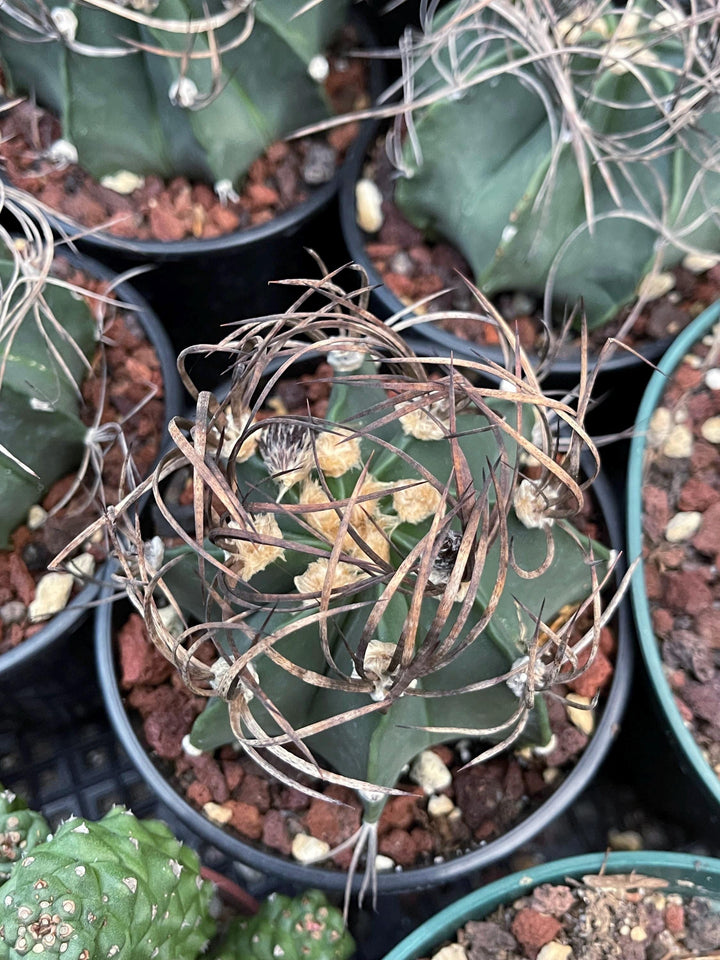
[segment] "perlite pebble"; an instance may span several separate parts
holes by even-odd
[[[122,170],[115,173],[102,177],[100,182],[102,186],[124,196],[132,193],[143,186],[145,182],[145,178],[127,170]]]
[[[330,846],[327,842],[307,834],[300,833],[295,836],[292,842],[292,846],[291,851],[294,858],[301,863],[310,863],[323,858],[330,852]]]
[[[28,607],[28,618],[31,623],[39,622],[47,619],[65,608],[71,595],[74,579],[70,573],[52,572],[42,577],[36,586],[35,597]]]
[[[706,386],[711,390],[720,390],[720,368],[714,367],[707,370],[704,380]]]
[[[647,433],[647,441],[652,446],[659,446],[667,439],[674,425],[673,415],[669,409],[665,407],[658,407],[651,416]]]
[[[432,960],[467,960],[467,954],[464,948],[459,943],[443,946],[438,952],[434,954]]]
[[[94,556],[90,553],[86,552],[78,555],[67,562],[67,571],[73,574],[74,579],[78,585],[83,585],[85,581],[92,577],[95,571],[96,562]]]
[[[377,871],[391,871],[395,866],[395,861],[391,858],[382,854],[378,854],[375,859],[375,866]]]
[[[716,444],[720,443],[720,416],[708,418],[701,426],[701,433],[704,439],[711,443]]]
[[[610,830],[608,833],[608,845],[612,850],[622,852],[636,852],[642,850],[644,846],[642,835],[636,831],[630,830],[618,831],[620,830]]]
[[[432,795],[429,799],[427,809],[429,816],[436,818],[450,814],[455,808],[452,800],[444,793],[439,795]]]
[[[40,528],[44,523],[48,515],[47,511],[40,504],[34,504],[29,509],[27,517],[27,526],[29,530],[34,531]]]
[[[668,293],[674,288],[676,280],[673,274],[666,272],[649,274],[643,278],[638,287],[638,295],[648,300],[658,299]]]
[[[720,260],[717,255],[687,254],[682,261],[683,268],[696,274],[703,273],[717,265]]]
[[[228,823],[232,817],[232,809],[211,801],[203,805],[203,812],[211,821],[220,825],[224,825]]]
[[[553,940],[545,944],[538,953],[536,960],[571,960],[573,953],[571,946]]]
[[[378,187],[373,181],[365,178],[358,181],[355,188],[356,200],[356,218],[358,226],[367,233],[376,233],[383,224],[382,203],[382,196]]]
[[[691,457],[693,446],[693,437],[692,432],[689,427],[681,423],[674,426],[662,446],[662,453],[669,458],[674,459],[682,459]]]
[[[451,772],[435,752],[428,750],[420,753],[413,763],[410,770],[410,780],[422,787],[426,795],[437,793],[449,787],[452,781]]]
[[[666,540],[673,543],[679,543],[689,539],[696,534],[701,525],[702,519],[702,514],[697,511],[686,511],[675,514],[670,520],[666,528],[665,535]]]
[[[582,709],[589,707],[591,702],[590,698],[576,694],[572,694],[566,701],[566,711],[568,718],[574,726],[589,737],[593,732],[595,724],[594,712],[590,709]],[[577,704],[579,706],[572,706],[571,703]]]

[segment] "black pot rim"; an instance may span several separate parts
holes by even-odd
[[[342,169],[338,198],[341,229],[351,259],[363,268],[373,289],[373,296],[382,309],[383,320],[403,311],[407,311],[407,306],[387,287],[366,251],[365,237],[357,223],[356,214],[355,187],[360,176],[367,152],[379,131],[382,121],[376,120],[365,129]],[[494,345],[475,344],[443,329],[431,322],[423,322],[420,316],[420,322],[409,331],[420,353],[423,339],[433,347],[441,347],[448,355],[470,360],[487,359],[504,366],[503,350]],[[660,340],[640,345],[637,350],[644,360],[625,350],[619,348],[608,360],[603,361],[602,372],[613,374],[639,368],[646,361],[653,363],[663,355],[673,338],[667,337]],[[579,379],[581,367],[579,349],[576,356],[557,358],[549,369],[549,376]]]
[[[23,641],[15,648],[0,655],[0,683],[10,683],[14,672],[42,654],[58,639],[74,631],[92,603],[96,600],[104,581],[103,572],[108,565],[103,565],[96,574],[95,581],[85,586],[64,609],[55,615],[33,636]],[[121,305],[130,307],[134,316],[157,353],[163,376],[164,404],[164,423],[182,411],[182,389],[176,367],[175,353],[168,336],[156,315],[147,302],[126,280],[112,287]],[[66,248],[56,249],[56,256],[63,258],[93,278],[110,282],[116,279],[116,274],[91,258]],[[42,669],[38,660],[38,671]]]
[[[612,684],[595,732],[580,759],[564,781],[545,803],[501,837],[456,858],[432,865],[378,874],[378,893],[388,894],[435,886],[487,867],[510,854],[533,837],[566,809],[594,777],[619,730],[631,683],[633,658],[629,607],[624,599],[618,610],[618,644]],[[167,807],[198,835],[231,857],[265,874],[280,876],[290,882],[333,890],[344,890],[347,879],[346,872],[301,864],[279,854],[266,852],[231,835],[196,811],[164,778],[135,734],[121,699],[116,676],[112,645],[112,606],[107,602],[98,606],[95,616],[95,652],[101,690],[111,723],[126,753],[141,775]],[[608,480],[601,473],[593,487],[613,547],[618,550],[622,543],[622,529],[618,506]],[[352,890],[359,891],[363,876],[355,875]]]

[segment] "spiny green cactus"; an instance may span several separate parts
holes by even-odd
[[[0,52],[12,91],[35,94],[39,103],[54,111],[61,119],[63,138],[76,148],[80,164],[98,179],[125,170],[137,175],[182,176],[214,183],[227,180],[237,184],[254,160],[273,142],[300,125],[325,118],[329,111],[322,85],[311,74],[346,16],[349,0],[324,0],[295,18],[302,5],[293,0],[240,0],[229,3],[182,0],[104,6],[72,2],[49,10],[36,0],[9,0],[0,16]],[[52,43],[37,40],[52,37]]]
[[[653,268],[677,264],[688,251],[720,254],[720,165],[715,147],[720,130],[718,83],[702,51],[715,15],[714,6],[699,3],[690,14],[675,0],[634,0],[617,8],[598,0],[579,4],[459,0],[440,11],[406,52],[404,119],[410,118],[412,134],[395,154],[404,177],[398,181],[394,199],[406,216],[431,237],[445,237],[457,246],[471,265],[476,282],[486,294],[520,290],[553,299],[560,311],[582,300],[589,326],[602,324],[635,296],[644,276]]]
[[[237,918],[233,921],[214,960],[310,960],[348,960],[355,950],[354,940],[345,926],[341,912],[329,903],[324,893],[318,890],[310,890],[294,898],[272,893],[252,918]]]
[[[178,842],[166,826],[158,821],[140,821],[127,811],[117,806],[96,823],[75,817],[65,822],[48,842],[38,845],[16,865],[2,889],[2,911],[0,915],[0,960],[13,960],[42,953],[46,957],[61,957],[65,960],[88,960],[116,956],[128,960],[176,960],[180,957],[195,960],[216,930],[207,910],[214,888],[200,877],[197,854]]]
[[[51,484],[80,465],[89,429],[81,420],[79,386],[89,370],[89,361],[96,347],[96,322],[86,301],[70,290],[37,272],[39,267],[48,269],[41,256],[32,257],[30,249],[6,247],[5,259],[0,259],[0,306],[3,312],[0,327],[0,529],[0,548],[6,547],[12,531],[26,518],[29,507],[38,502]]]
[[[14,865],[22,857],[26,856],[40,843],[46,840],[50,832],[50,828],[42,815],[29,809],[26,802],[11,791],[0,787],[0,886],[7,880]]]
[[[532,370],[521,357],[517,375],[479,362],[418,358],[399,335],[366,312],[363,292],[345,296],[331,277],[323,282],[302,281],[329,301],[325,308],[305,311],[303,297],[283,316],[245,322],[221,349],[236,361],[228,396],[198,395],[196,421],[175,420],[168,428],[177,448],[158,466],[154,482],[148,480],[89,531],[107,526],[124,571],[129,596],[146,621],[151,638],[196,693],[215,699],[193,729],[192,742],[206,750],[235,737],[249,754],[287,780],[287,767],[359,790],[366,803],[366,840],[404,765],[431,744],[474,735],[491,754],[523,734],[531,743],[545,743],[550,735],[542,692],[580,673],[573,631],[582,624],[582,650],[595,651],[603,615],[598,586],[608,574],[607,551],[580,534],[568,521],[582,506],[584,484],[578,480],[578,451],[586,441],[581,413],[543,395]],[[172,512],[162,498],[163,483],[177,473],[195,475],[196,507],[192,534],[175,525],[185,544],[166,553],[146,549],[133,518],[135,503],[151,485],[166,517]],[[266,405],[280,376],[292,378],[307,355],[326,357],[335,371],[325,414],[270,412]],[[562,456],[554,447],[555,418],[568,429],[567,450]],[[477,385],[476,375],[505,375],[505,388]],[[173,623],[166,601],[185,615],[185,623]],[[512,338],[498,315],[493,321]]]

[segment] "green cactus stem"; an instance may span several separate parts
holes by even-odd
[[[402,149],[395,199],[402,212],[430,238],[446,238],[456,245],[471,265],[476,282],[486,294],[521,290],[546,299],[546,321],[550,320],[550,298],[559,313],[581,301],[590,327],[604,323],[637,294],[643,278],[651,269],[677,265],[688,251],[720,254],[720,165],[713,147],[720,132],[716,77],[705,76],[702,55],[703,17],[698,26],[679,4],[640,0],[615,12],[596,0],[561,15],[527,2],[509,4],[496,0],[479,6],[460,0],[441,10],[407,57],[407,115],[413,128]],[[701,86],[706,93],[694,103],[692,91]]]
[[[11,1],[0,15],[0,52],[12,92],[31,95],[61,118],[62,136],[76,148],[80,164],[97,179],[126,170],[139,176],[184,177],[217,183],[226,179],[237,185],[253,161],[272,143],[299,126],[324,119],[330,112],[321,82],[312,76],[314,58],[321,58],[346,18],[349,0],[324,0],[299,16],[296,0],[258,0],[234,5],[187,0],[162,0],[141,14],[129,15],[119,6],[112,12],[88,4],[72,2],[52,9],[52,21],[64,23],[65,39],[39,43],[37,38],[58,33],[34,0],[24,3]],[[216,29],[197,29],[190,44],[186,33],[165,30],[164,21],[202,23],[207,18],[228,21]],[[211,54],[214,47],[220,51],[215,65]]]
[[[355,949],[354,939],[345,926],[341,912],[329,903],[324,893],[318,890],[310,890],[294,898],[274,893],[267,898],[256,915],[248,919],[234,918],[214,960],[312,960],[349,960]]]
[[[32,272],[18,280],[18,261],[0,260],[0,282],[2,286],[2,307],[7,319],[0,329],[0,496],[0,548],[7,547],[12,531],[24,520],[31,505],[38,502],[52,483],[79,467],[88,429],[80,418],[81,404],[79,386],[89,370],[89,361],[96,347],[96,323],[87,302],[70,290],[49,281],[39,290]]]
[[[38,844],[46,840],[51,831],[43,815],[29,809],[26,802],[11,791],[0,787],[0,886],[9,878],[14,865],[23,857],[27,856]]]
[[[117,806],[96,823],[75,817],[65,822],[48,842],[35,847],[15,868],[2,890],[2,918],[0,922],[0,959],[17,960],[42,953],[44,957],[61,957],[65,960],[89,960],[114,956],[128,960],[175,960],[179,957],[194,960],[214,934],[216,924],[207,913],[213,886],[201,878],[196,854],[178,842],[165,825],[158,821],[140,821],[127,811]]]

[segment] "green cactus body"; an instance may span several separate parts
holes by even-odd
[[[2,921],[0,925],[0,959],[13,960],[38,954],[70,960],[91,960],[116,956],[125,960],[178,960],[195,960],[215,932],[215,921],[208,916],[208,905],[214,888],[200,877],[197,855],[177,841],[166,826],[158,821],[140,821],[122,808],[113,808],[99,823],[76,818],[66,821],[49,841],[38,846],[18,864],[2,890]]]
[[[181,60],[166,53],[181,53],[188,48],[187,37],[79,3],[70,3],[67,8],[77,19],[76,41],[89,46],[119,49],[124,42],[150,45],[160,52],[139,51],[128,56],[97,57],[74,52],[59,43],[22,43],[8,36],[0,36],[0,56],[4,59],[15,92],[36,94],[38,101],[60,115],[63,137],[76,147],[80,163],[97,179],[123,171],[165,177],[181,176],[213,182],[228,179],[237,184],[252,163],[270,144],[301,125],[324,119],[330,111],[321,85],[307,71],[312,58],[324,53],[337,29],[344,23],[349,0],[325,0],[294,20],[298,8],[294,0],[259,0],[250,6],[255,18],[251,36],[233,50],[231,44],[245,22],[243,17],[217,29],[214,36],[222,53],[222,91],[212,102],[195,110],[173,104],[169,95],[181,72]],[[212,69],[209,59],[192,59],[183,69],[183,83],[190,99],[212,92]],[[161,0],[151,18],[184,21],[203,18],[208,5],[198,0]],[[197,53],[208,52],[208,36],[198,33],[192,48]],[[217,2],[208,9],[212,15],[227,10]],[[18,29],[6,15],[3,22]]]
[[[0,789],[0,886],[8,879],[15,863],[27,855],[40,843],[46,840],[50,832],[49,826],[41,814],[28,809],[26,802],[7,789]]]
[[[38,501],[53,482],[76,468],[81,461],[87,430],[80,417],[79,385],[88,371],[87,363],[95,348],[96,323],[85,300],[50,282],[45,286],[42,299],[31,306],[15,330],[5,327],[0,334],[0,353],[5,363],[0,390],[0,502],[4,505],[0,515],[0,548],[5,547],[14,528],[24,520],[30,506]],[[12,277],[13,265],[0,260],[0,281],[6,286]],[[25,287],[16,287],[5,307],[9,312],[26,293]],[[18,463],[4,453],[8,450]]]
[[[519,698],[505,682],[466,693],[455,693],[467,685],[503,675],[528,652],[538,616],[550,624],[561,611],[592,593],[589,541],[575,530],[553,526],[554,558],[544,573],[528,581],[511,569],[493,616],[476,640],[448,664],[419,678],[414,689],[437,692],[437,696],[402,696],[389,703],[384,711],[367,713],[307,738],[310,747],[341,774],[385,787],[394,786],[403,767],[424,748],[450,739],[447,728],[496,729],[489,741],[506,738]],[[445,439],[421,439],[406,433],[397,421],[363,432],[360,461],[337,477],[327,471],[322,480],[337,500],[350,496],[364,465],[372,464],[371,481],[393,485],[404,479],[412,486],[421,480],[398,451],[412,457],[442,485],[450,478],[453,465]],[[263,693],[295,730],[368,704],[368,693],[312,685],[290,673],[276,657],[258,656],[253,661]],[[490,464],[517,462],[518,445],[510,436],[501,441],[478,411],[457,414],[457,432],[477,491],[481,488]],[[383,588],[371,585],[352,594],[351,600],[364,606],[337,615],[328,622],[329,645],[338,670],[347,676],[353,672],[352,654]],[[384,390],[367,385],[351,386],[340,376],[331,390],[327,418],[351,430],[374,419],[358,415],[387,399]],[[418,520],[401,519],[390,496],[380,501],[375,523],[388,525],[390,563],[396,566],[429,533],[434,507]],[[274,644],[274,651],[301,667],[328,676],[334,675],[319,642],[317,623],[300,626]],[[249,578],[251,588],[276,594],[297,595],[296,580],[308,566],[308,555],[287,550]],[[202,622],[211,619],[199,586],[195,553],[167,571],[166,580],[175,596],[182,599],[187,615]],[[237,465],[238,499],[247,507],[276,498],[267,466],[257,451]],[[213,699],[193,727],[192,744],[207,751],[233,740],[226,702]],[[524,570],[536,570],[546,557],[546,530],[525,528],[511,510],[507,528]],[[474,602],[456,645],[480,622],[498,578],[500,544],[489,549]],[[396,591],[377,626],[376,641],[394,646],[400,639],[409,613],[408,595]],[[250,615],[248,622],[265,636],[301,621],[305,613],[262,610]],[[538,696],[522,738],[529,743],[547,743],[550,733],[544,700]],[[315,539],[286,513],[278,518],[284,537],[327,549],[327,540]],[[429,634],[440,600],[428,594],[422,599],[420,637]],[[271,735],[280,731],[258,697],[250,705],[258,721]],[[512,404],[500,399],[488,402],[497,415],[511,419],[517,414]],[[455,602],[439,635],[446,638],[459,615],[460,602]],[[308,502],[299,483],[284,494],[287,503]],[[233,636],[236,657],[247,649],[250,641]],[[609,556],[601,545],[591,545],[596,562]],[[530,433],[532,417],[527,415],[522,431]],[[361,372],[373,372],[375,364],[365,363]],[[491,484],[486,495],[491,503],[495,498]]]
[[[344,924],[341,911],[329,904],[324,894],[318,890],[310,890],[295,898],[272,893],[253,918],[247,919],[238,918],[234,920],[214,960],[308,960],[347,960],[354,952],[354,940]]]
[[[413,112],[415,152],[409,139],[402,154],[406,175],[396,183],[395,200],[405,215],[431,238],[447,238],[457,246],[471,265],[477,283],[488,296],[506,290],[523,290],[541,297],[554,268],[553,299],[559,310],[582,301],[591,327],[604,323],[635,295],[641,280],[651,267],[662,229],[691,247],[719,252],[720,234],[716,219],[707,215],[720,201],[720,173],[708,150],[720,131],[720,117],[710,97],[693,128],[665,138],[662,147],[628,163],[612,156],[604,165],[617,191],[613,197],[596,158],[587,156],[593,198],[592,225],[576,150],[549,68],[514,66],[528,51],[508,41],[489,41],[482,56],[462,76],[468,86],[462,95],[443,97]],[[661,121],[660,110],[648,105],[649,96],[668,104],[676,95],[677,72],[683,63],[683,47],[671,34],[640,27],[637,57],[634,71],[603,69],[600,62],[622,17],[609,15],[589,24],[569,46],[595,49],[594,57],[579,51],[565,54],[567,63],[559,68],[576,101],[577,121],[623,150],[642,153]],[[425,98],[444,87],[444,77],[432,63],[450,64],[447,50],[418,68],[415,85]],[[457,60],[489,30],[492,14],[478,15],[477,27],[457,32]],[[664,11],[664,5],[651,0],[632,6],[649,18]],[[686,251],[671,242],[666,248],[664,265],[678,264]],[[457,2],[442,10],[433,26],[438,28],[467,4]],[[688,189],[701,168],[705,169],[700,190]],[[472,77],[486,70],[499,72],[473,85]]]

